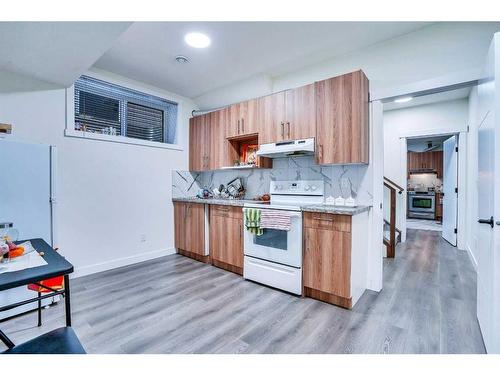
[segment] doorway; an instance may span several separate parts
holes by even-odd
[[[439,231],[443,238],[455,247],[457,243],[458,188],[458,161],[459,157],[458,134],[447,135],[412,137],[406,138],[407,158],[407,200],[406,223],[407,229]]]

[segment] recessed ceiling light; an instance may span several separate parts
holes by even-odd
[[[175,60],[180,63],[188,63],[189,61],[190,60],[186,57],[187,56],[179,55],[175,57]]]
[[[204,48],[208,47],[211,43],[211,42],[210,38],[206,35],[201,33],[195,32],[190,33],[186,34],[184,39],[186,43],[192,47],[197,48]]]
[[[410,101],[414,98],[412,97],[400,97],[402,98],[395,99],[394,102],[397,103],[405,103]]]

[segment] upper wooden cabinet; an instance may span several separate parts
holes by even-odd
[[[279,92],[274,94],[259,98],[258,105],[258,110],[259,118],[258,116],[259,130],[259,144],[273,143],[284,139],[285,129],[285,117],[286,113],[285,106],[285,92]]]
[[[286,121],[285,126],[284,139],[293,140],[307,138],[314,138],[316,135],[316,116],[315,93],[315,84],[311,84],[305,86],[285,91],[286,105]]]
[[[271,143],[316,137],[316,160],[318,164],[356,164],[369,162],[369,102],[368,81],[362,70],[292,89],[235,104],[227,108],[190,119],[190,170],[201,171],[231,166],[240,154],[239,146],[244,142]],[[271,167],[270,161],[259,160],[258,167]]]
[[[226,135],[228,138],[258,133],[258,99],[253,99],[251,100],[231,105],[229,108],[229,113],[227,130]]]
[[[316,93],[316,157],[318,164],[336,164],[369,163],[369,101],[368,80],[362,71],[354,72],[315,83]]]
[[[232,162],[230,154],[230,145],[226,138],[229,115],[229,109],[226,108],[221,110],[215,111],[208,114],[209,121],[208,128],[210,135],[210,144],[208,158],[208,168],[212,170],[232,165]]]
[[[314,138],[316,133],[315,84],[311,84],[306,86],[280,92],[260,98],[259,103],[259,143],[272,143],[289,140],[293,140],[305,138]]]
[[[210,117],[208,113],[207,115],[196,116],[190,119],[189,128],[189,170],[196,171],[209,170],[210,158],[209,159],[211,143],[211,131],[209,130],[210,124]]]

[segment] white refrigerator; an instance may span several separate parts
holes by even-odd
[[[0,139],[0,222],[12,222],[14,226],[19,232],[19,239],[42,238],[50,245],[56,246],[54,221],[55,215],[55,181],[56,147],[40,144],[33,144]],[[14,302],[35,297],[36,293],[24,286],[17,288],[0,292],[0,307]],[[5,312],[0,312],[0,320],[36,308],[36,302]],[[51,299],[43,300],[43,306],[52,303]]]

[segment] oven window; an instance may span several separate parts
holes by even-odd
[[[264,233],[260,236],[253,235],[253,243],[262,246],[269,247],[282,250],[287,250],[287,231],[282,230],[270,229],[264,229]]]
[[[412,205],[416,208],[432,208],[432,200],[428,198],[413,198]]]

